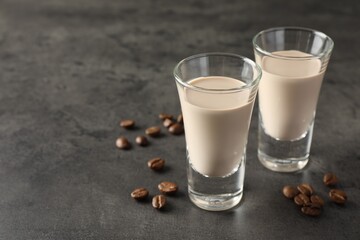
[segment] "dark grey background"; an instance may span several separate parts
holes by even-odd
[[[360,239],[360,186],[359,123],[360,9],[358,0],[350,1],[229,0],[223,1],[71,0],[0,0],[0,239],[254,239]],[[148,126],[158,124],[157,114],[161,112],[176,114],[181,112],[172,73],[173,66],[181,59],[192,54],[211,51],[233,52],[253,58],[251,39],[259,31],[267,27],[294,25],[313,28],[323,31],[333,38],[335,46],[319,99],[310,163],[304,171],[294,174],[278,174],[264,169],[256,158],[257,108],[255,108],[249,137],[245,195],[240,207],[228,212],[216,213],[200,210],[189,202],[186,189],[185,150],[184,136],[174,137],[166,133],[162,138],[152,141],[148,148],[135,147],[130,151],[119,151],[114,146],[115,138],[121,134],[133,139]],[[348,193],[349,202],[343,208],[327,201],[322,217],[316,218],[304,217],[292,203],[280,195],[283,184],[311,183],[326,200],[328,189],[322,185],[322,174],[333,170],[341,180],[340,187]],[[162,180],[176,181],[180,188],[179,195],[170,198],[166,211],[158,212],[149,203],[139,204],[128,196],[134,187],[147,186],[153,194],[157,193],[156,186]],[[146,160],[158,155],[167,160],[168,168],[163,174],[157,174],[147,169]],[[118,128],[118,121],[123,118],[134,118],[140,128],[132,132]]]

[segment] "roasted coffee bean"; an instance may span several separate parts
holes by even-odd
[[[308,196],[304,194],[301,193],[299,194],[298,195],[294,197],[294,200],[295,204],[300,205],[298,206],[303,206],[311,202],[310,201],[310,200]]]
[[[163,126],[167,128],[168,128],[173,124],[175,123],[170,119],[169,120],[168,118],[163,121]]]
[[[331,173],[326,173],[323,178],[323,181],[326,186],[332,186],[337,184],[338,183],[338,179],[335,174]]]
[[[144,136],[137,136],[135,140],[138,145],[141,146],[147,146],[149,144],[148,139]]]
[[[321,213],[321,206],[320,206],[316,204],[308,204],[307,206],[303,206],[301,209],[302,212],[307,215],[312,216],[319,216]]]
[[[318,204],[321,206],[324,206],[324,201],[320,196],[316,195],[312,195],[310,198],[311,203]]]
[[[148,161],[148,167],[152,169],[153,170],[158,171],[163,169],[165,164],[165,160],[162,159],[157,157],[158,158],[154,158]]]
[[[329,193],[329,196],[332,201],[338,204],[344,204],[347,200],[347,196],[345,192],[341,190],[337,189],[331,189]]]
[[[159,127],[155,126],[151,127],[150,127],[145,130],[145,133],[150,136],[152,137],[156,137],[160,135],[161,129]]]
[[[120,126],[124,128],[129,129],[133,128],[135,125],[135,121],[133,120],[123,120],[120,122]]]
[[[118,139],[117,137],[116,144],[116,145],[118,148],[126,150],[131,148],[131,144],[130,143],[127,139],[128,138],[123,137],[119,137]]]
[[[184,129],[182,125],[178,123],[176,123],[172,124],[169,128],[169,132],[175,135],[179,135],[183,133],[184,131]]]
[[[168,114],[164,113],[160,113],[159,116],[160,119],[164,121],[166,119],[171,119],[169,120],[173,119],[173,115]]]
[[[157,195],[153,197],[152,202],[152,206],[157,209],[160,209],[164,207],[166,203],[166,197],[162,195]]]
[[[298,190],[302,193],[308,196],[312,195],[314,192],[313,188],[308,184],[302,183],[304,184],[302,184],[298,186],[297,187]]]
[[[147,197],[149,193],[147,189],[145,188],[138,188],[134,190],[131,193],[131,197],[137,200],[141,200],[146,198]]]
[[[172,194],[170,193],[175,193],[178,189],[177,185],[175,183],[171,182],[162,182],[158,185],[158,189],[163,193]]]
[[[177,122],[181,124],[183,124],[183,115],[181,114],[179,114],[177,118]]]
[[[298,188],[297,190],[295,187],[290,186],[286,185],[288,186],[284,186],[282,191],[285,197],[291,199],[292,199],[297,195],[299,194]]]

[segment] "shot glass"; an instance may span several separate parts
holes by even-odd
[[[192,202],[199,207],[206,210],[215,211],[230,209],[239,203],[242,197],[245,170],[246,150],[250,120],[261,74],[261,68],[250,59],[238,55],[226,53],[206,53],[188,57],[178,63],[174,70],[174,75],[180,100],[184,121],[187,150],[187,161],[188,193]]]
[[[310,29],[295,27],[280,27],[265,30],[257,34],[253,39],[253,44],[256,62],[261,66],[263,75],[259,88],[259,114],[258,137],[258,157],[261,163],[268,169],[279,172],[293,172],[303,168],[308,164],[317,102],[321,86],[334,44],[331,38],[321,32]]]

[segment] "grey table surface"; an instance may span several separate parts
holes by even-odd
[[[280,0],[226,1],[106,0],[0,0],[0,239],[232,239],[360,239],[360,144],[359,139],[360,17],[360,5],[358,1],[296,1]],[[255,107],[249,136],[244,198],[239,207],[227,212],[208,212],[197,208],[188,200],[185,161],[185,141],[183,136],[175,137],[166,133],[146,148],[135,147],[129,151],[118,151],[113,144],[118,135],[126,135],[131,141],[149,125],[160,125],[156,115],[161,112],[176,114],[181,111],[172,74],[173,67],[180,59],[196,53],[215,51],[233,52],[253,58],[251,38],[259,31],[267,27],[293,25],[314,28],[327,33],[335,42],[335,47],[323,85],[318,105],[310,163],[303,171],[292,174],[281,174],[267,171],[256,158],[257,111]],[[280,194],[283,184],[311,183],[325,200],[328,190],[322,183],[323,173],[334,171],[341,180],[340,187],[347,192],[349,201],[344,207],[327,202],[323,214],[318,218],[306,217],[289,201]],[[177,196],[169,198],[169,204],[165,211],[159,212],[152,208],[150,203],[136,203],[129,195],[133,188],[144,185],[153,194],[157,193],[156,186],[163,179],[178,182],[180,190]],[[146,161],[155,156],[160,156],[167,160],[167,169],[162,173],[154,173],[147,168]],[[132,131],[121,130],[117,123],[125,117],[137,120],[138,128]]]

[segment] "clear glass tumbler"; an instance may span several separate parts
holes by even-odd
[[[189,196],[193,203],[204,210],[219,211],[231,208],[238,204],[242,198],[245,169],[246,149],[250,120],[261,74],[261,68],[251,60],[238,55],[225,53],[206,53],[189,57],[178,63],[174,70],[174,74],[180,99],[184,122],[187,151],[188,181],[188,190]]]
[[[321,32],[310,29],[295,27],[280,27],[265,30],[257,34],[253,39],[253,44],[256,62],[261,66],[263,75],[259,88],[259,121],[258,144],[258,158],[265,167],[271,170],[281,172],[291,172],[299,170],[305,167],[309,160],[313,129],[317,103],[322,82],[334,44],[330,37]]]

